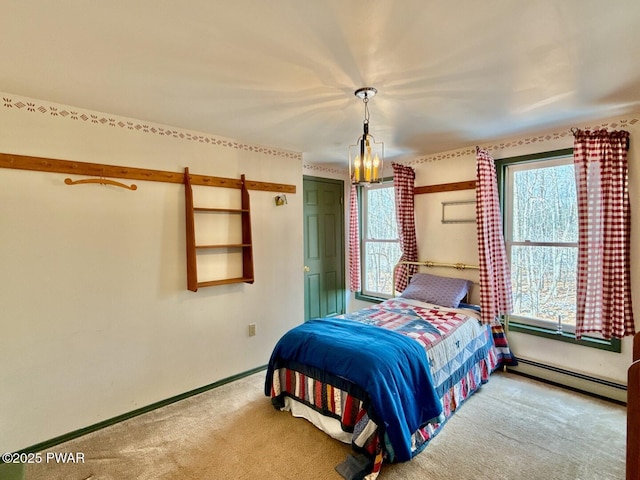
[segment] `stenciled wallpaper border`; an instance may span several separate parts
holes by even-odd
[[[517,138],[507,141],[498,142],[494,144],[479,144],[480,147],[491,151],[520,147],[524,145],[537,144],[541,144],[545,142],[573,136],[570,128],[559,132],[547,133],[531,137]],[[438,161],[471,155],[475,155],[475,146],[469,148],[452,151],[426,156],[421,156],[403,163],[407,165],[412,165]],[[626,118],[615,121],[605,122],[598,123],[590,126],[580,126],[579,128],[586,130],[627,128],[634,125],[640,121],[638,118]]]
[[[86,111],[8,94],[3,94],[3,106],[9,109],[13,108],[33,113],[38,113],[58,119],[68,119],[74,121],[85,122],[92,125],[113,127],[162,136],[166,136],[229,148],[253,152],[262,153],[273,156],[302,160],[302,153],[243,143],[207,134],[199,134],[184,130],[160,126],[149,122],[144,122],[111,115],[104,115],[97,112]],[[512,148],[532,144],[541,144],[548,141],[561,139],[572,135],[570,128],[561,131],[523,138],[519,138],[490,145],[485,144],[479,145],[490,151]],[[471,155],[475,154],[475,147],[461,149],[432,155],[421,156],[401,163],[408,165],[415,165]],[[626,128],[640,122],[638,118],[626,118],[615,121],[597,123],[591,126],[581,126],[582,129],[607,129]],[[342,175],[347,174],[348,168],[303,163],[303,169],[310,172],[327,173]]]
[[[319,173],[331,174],[344,175],[348,174],[348,167],[341,168],[337,167],[331,167],[324,165],[318,165],[314,164],[304,163],[303,165],[303,169],[309,171]]]
[[[3,94],[3,107],[10,109],[15,109],[38,114],[47,115],[56,119],[64,119],[81,122],[97,126],[113,127],[161,136],[166,136],[191,141],[252,152],[262,153],[273,156],[302,160],[302,153],[261,146],[248,144],[206,134],[200,134],[184,130],[166,127],[148,122],[144,122],[131,119],[73,108],[9,94]]]
[[[490,144],[479,144],[480,147],[492,151],[520,147],[524,145],[541,144],[550,141],[562,139],[573,135],[570,129],[566,129],[558,132],[540,134],[535,136],[511,139]],[[401,162],[406,165],[412,166],[427,163],[440,161],[455,158],[471,156],[475,156],[475,146],[431,155],[420,156]],[[639,118],[624,118],[620,120],[601,122],[588,126],[580,126],[579,128],[586,130],[627,128],[640,122]],[[333,166],[304,164],[303,169],[310,171],[348,175],[348,167],[340,168]]]

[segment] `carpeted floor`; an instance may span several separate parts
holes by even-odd
[[[48,452],[80,452],[84,454],[85,464],[47,464],[27,465],[26,480],[145,480],[235,479],[244,480],[341,480],[334,468],[351,453],[350,447],[330,438],[305,420],[293,418],[289,413],[276,411],[262,392],[264,376],[262,372],[49,449]],[[488,384],[466,402],[425,450],[410,462],[383,466],[379,480],[465,480],[469,479],[548,480],[558,479],[587,480],[624,479],[626,416],[625,407],[541,383],[513,374],[495,373]]]

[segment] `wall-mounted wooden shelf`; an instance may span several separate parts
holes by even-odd
[[[196,245],[195,248],[198,249],[206,249],[225,248],[242,248],[251,246],[251,244],[216,244],[214,245]]]
[[[239,283],[254,283],[253,256],[250,211],[250,201],[244,174],[241,178],[241,208],[237,209],[233,208],[193,207],[193,191],[188,167],[184,173],[185,194],[186,232],[187,243],[186,247],[187,259],[187,289],[196,292],[199,288]],[[241,243],[206,244],[196,245],[195,220],[195,214],[230,215],[241,215]],[[240,250],[242,254],[242,276],[204,281],[199,281],[197,267],[197,251],[210,249],[233,250]]]
[[[239,278],[233,278],[217,280],[207,281],[197,283],[197,287],[200,288],[216,286],[232,284],[243,283],[253,283],[253,278],[237,277]],[[192,291],[197,291],[196,289]]]
[[[243,174],[240,179],[190,174],[187,167],[184,173],[167,171],[48,158],[4,153],[0,153],[0,168],[71,174],[78,175],[100,177],[100,180],[78,180],[66,179],[65,184],[72,185],[78,183],[100,183],[116,185],[135,190],[137,186],[129,186],[103,178],[108,177],[179,184],[185,183],[187,252],[187,273],[188,289],[194,291],[201,287],[238,283],[254,283],[253,256],[251,233],[250,206],[248,190],[269,191],[296,194],[296,185],[247,180]],[[241,215],[241,230],[242,238],[240,242],[200,245],[195,245],[195,217],[196,213],[206,213],[236,215]],[[210,249],[240,250],[242,257],[242,275],[238,277],[206,281],[198,281],[196,252]],[[193,203],[192,185],[240,189],[241,193],[241,209],[194,207]]]
[[[249,210],[238,209],[216,208],[198,207],[194,207],[194,211],[197,212],[207,212],[234,213],[239,213],[246,212]]]

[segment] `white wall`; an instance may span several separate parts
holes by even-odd
[[[631,257],[632,285],[640,285],[640,230],[637,226],[640,219],[639,205],[637,199],[640,192],[640,124],[638,115],[601,121],[585,125],[571,125],[566,128],[529,136],[523,136],[481,146],[485,148],[497,159],[569,148],[574,145],[570,127],[624,129],[631,132],[631,147],[629,153],[629,169],[632,221]],[[455,192],[416,195],[416,218],[419,256],[421,260],[429,260],[478,264],[476,224],[441,224],[441,202],[471,200],[476,197],[473,189]],[[518,357],[621,384],[626,384],[627,369],[631,361],[631,337],[624,338],[620,354],[582,347],[511,331],[509,335],[510,346]],[[475,179],[475,146],[458,150],[410,160],[408,164],[416,169],[416,186],[430,185]],[[633,291],[634,314],[637,330],[640,325],[640,297],[637,286]],[[451,277],[458,273],[453,271]]]
[[[65,186],[67,175],[0,168],[0,386],[0,452],[17,450],[266,364],[275,343],[283,333],[303,320],[302,243],[302,163],[300,154],[243,145],[208,135],[176,130],[165,136],[166,127],[100,114],[3,93],[4,105],[0,105],[0,152],[180,172],[188,165],[192,173],[237,178],[244,172],[247,179],[296,185],[298,194],[288,194],[288,205],[276,208],[273,192],[250,191],[256,283],[203,288],[195,293],[186,290],[184,192],[182,185],[123,180],[138,185],[136,192],[98,185]],[[248,323],[257,323],[257,336],[248,337]]]
[[[419,256],[420,260],[431,260],[440,262],[478,264],[476,223],[442,224],[442,202],[475,200],[474,190],[416,195],[415,201],[415,213]],[[565,370],[619,384],[626,385],[627,368],[631,360],[631,337],[623,339],[621,354],[581,347],[511,331],[509,337],[511,346],[518,357]],[[631,147],[629,153],[629,175],[633,225],[638,223],[637,196],[640,191],[640,146],[636,140],[640,135],[640,124],[639,115],[630,115],[622,118],[606,119],[590,124],[569,126],[551,131],[516,137],[481,146],[488,149],[496,159],[569,148],[574,145],[570,127],[589,128],[625,129],[631,132]],[[434,185],[475,179],[475,145],[427,156],[419,156],[398,161],[413,166],[416,172],[416,186]],[[632,226],[631,255],[632,285],[638,285],[640,281],[640,229]],[[432,273],[468,278],[477,283],[472,295],[472,301],[479,301],[478,272],[470,270],[462,272],[449,269],[434,269]],[[624,400],[625,393],[578,382],[570,386],[592,390],[596,393]],[[358,300],[348,291],[348,312],[369,306],[368,302]],[[640,329],[640,296],[636,287],[633,291],[634,315],[638,329]],[[567,383],[574,381],[567,377],[551,376],[550,380]],[[345,204],[345,221],[348,226],[348,204]],[[342,170],[342,177],[346,182],[348,173]],[[525,371],[532,374],[544,374],[539,371]],[[322,171],[322,167],[305,167]],[[326,172],[338,174],[327,167]]]
[[[637,196],[640,192],[640,113],[619,118],[605,119],[582,125],[569,125],[563,128],[505,139],[503,141],[479,145],[488,149],[495,159],[513,157],[573,147],[572,127],[588,129],[606,128],[610,130],[625,129],[631,132],[631,147],[629,153],[629,174],[632,216],[631,261],[632,285],[640,285],[640,230],[637,226],[639,217]],[[415,211],[419,260],[431,260],[440,262],[478,264],[476,223],[442,224],[442,202],[475,200],[475,192],[471,190],[416,195]],[[515,332],[509,332],[509,339],[512,349],[519,358],[623,385],[627,384],[627,369],[631,361],[631,337],[623,338],[621,354],[582,347]],[[416,187],[471,180],[476,178],[475,145],[447,152],[396,160],[414,167],[416,174]],[[620,400],[625,400],[626,392],[572,380],[568,377],[520,367],[525,373],[547,376],[549,380],[567,384]],[[341,178],[348,182],[348,172],[331,166],[304,165],[305,173],[324,177]],[[477,283],[471,300],[479,303],[478,272],[470,270],[461,272],[450,269],[433,269],[435,274],[468,278]],[[351,292],[347,292],[347,310],[352,311],[371,306],[368,302],[357,300]],[[640,329],[640,291],[636,287],[633,291],[634,316],[636,321],[636,330]],[[345,222],[348,229],[349,216],[348,202],[345,202]]]

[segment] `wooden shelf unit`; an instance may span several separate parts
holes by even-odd
[[[254,283],[253,257],[250,212],[250,200],[245,179],[245,175],[241,175],[241,209],[222,208],[194,207],[192,184],[188,168],[185,168],[184,178],[185,192],[187,275],[187,289],[196,293],[198,288],[238,283]],[[195,214],[212,214],[241,215],[241,243],[234,243],[197,245],[195,235]],[[242,276],[238,277],[204,281],[198,281],[197,264],[197,250],[220,249],[235,250],[240,249],[242,253]]]

